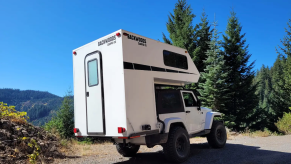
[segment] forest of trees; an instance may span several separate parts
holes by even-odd
[[[8,104],[9,105],[13,105],[17,111],[22,111],[26,112],[29,117],[29,121],[33,123],[35,125],[43,125],[51,119],[54,113],[58,110],[62,103],[63,99],[63,98],[52,94],[48,92],[37,91],[31,90],[23,90],[15,89],[3,88],[5,89],[0,89],[0,102],[4,102]]]
[[[257,130],[262,130],[266,128],[274,131],[277,130],[275,124],[283,115],[286,112],[290,112],[289,107],[291,107],[291,20],[290,18],[285,29],[286,35],[281,41],[281,45],[276,48],[278,57],[273,66],[269,68],[263,65],[261,69],[256,71],[254,70],[255,62],[250,60],[251,55],[248,50],[248,45],[245,36],[246,34],[242,32],[242,26],[234,10],[231,10],[226,29],[222,35],[222,39],[219,39],[220,33],[216,28],[217,22],[209,22],[205,11],[202,12],[200,23],[193,25],[193,20],[197,17],[192,11],[191,6],[184,0],[178,0],[172,13],[168,16],[168,20],[166,25],[169,33],[169,38],[163,33],[163,42],[176,46],[187,49],[193,61],[202,75],[197,84],[188,85],[187,88],[198,89],[202,105],[223,113],[223,118],[228,127],[238,131],[242,131],[246,128]]]

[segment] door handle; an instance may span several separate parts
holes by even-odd
[[[86,96],[89,97],[89,92],[86,92]]]
[[[190,111],[186,111],[186,113],[190,113]]]

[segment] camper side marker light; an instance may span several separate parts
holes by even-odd
[[[76,51],[74,51],[73,54],[76,55],[77,55]]]
[[[123,33],[124,36],[128,36],[128,34],[127,33]]]
[[[117,35],[119,38],[120,34],[121,33],[116,33],[116,37]]]
[[[118,127],[118,133],[122,133],[126,131],[125,129],[126,128]]]
[[[78,133],[79,131],[79,129],[78,128],[74,128],[74,133]]]

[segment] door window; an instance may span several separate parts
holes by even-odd
[[[88,61],[88,83],[89,87],[93,86],[98,85],[98,70],[97,59],[93,59],[95,60]]]
[[[185,107],[192,107],[197,106],[197,103],[193,96],[193,94],[189,92],[183,92],[183,97],[185,105]]]

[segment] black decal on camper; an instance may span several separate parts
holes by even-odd
[[[106,39],[102,40],[98,42],[98,46],[101,46],[102,45],[113,41],[116,40],[116,36],[114,35]],[[108,46],[112,44],[107,44]],[[114,41],[114,43],[115,43],[115,42]]]
[[[138,45],[145,46],[147,46],[146,41],[146,39],[139,37],[129,34],[127,34],[127,38],[138,42]]]
[[[164,68],[157,67],[146,65],[139,64],[135,63],[128,62],[124,62],[124,69],[137,70],[151,71],[164,72],[173,73],[188,74],[196,74],[194,73],[186,72],[175,70],[168,69]]]

